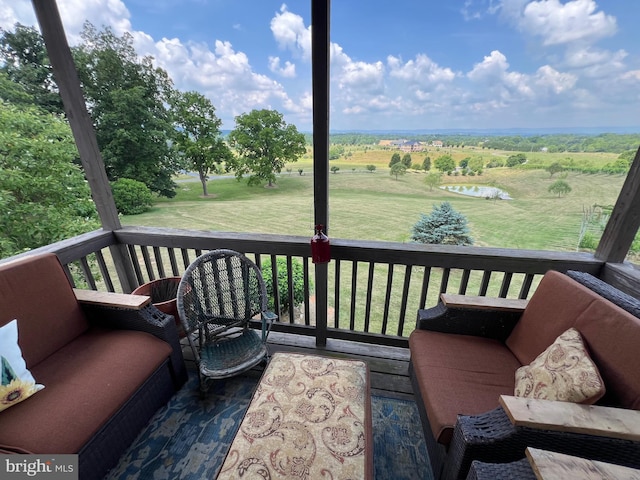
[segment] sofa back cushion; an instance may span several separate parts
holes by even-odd
[[[575,325],[577,318],[594,302],[600,297],[595,293],[563,274],[556,271],[548,271],[540,282],[521,318],[506,341],[507,345],[523,365],[529,364],[564,332]]]
[[[6,263],[0,265],[0,326],[8,323],[14,319],[18,319],[18,341],[28,368],[31,368],[88,329],[88,323],[76,299],[71,285],[56,255],[47,253],[30,256]]]
[[[606,395],[596,403],[612,406],[640,410],[640,369],[638,363],[640,344],[640,319],[605,299],[600,298],[591,304],[577,319],[575,323],[576,329],[580,332],[592,358],[598,367],[606,388]]]

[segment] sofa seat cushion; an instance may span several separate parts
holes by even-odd
[[[498,399],[501,394],[512,395],[514,390],[515,372],[522,365],[504,344],[494,339],[419,330],[415,330],[411,335],[409,341],[412,365],[415,373],[434,437],[440,444],[449,445],[458,414],[471,415],[482,413],[498,407]]]
[[[147,333],[127,330],[108,330],[92,328],[32,368],[33,375],[47,387],[42,391],[0,414],[0,444],[37,453],[52,453],[63,454],[78,453],[82,447],[114,414],[136,391],[144,382],[171,355],[171,347],[166,343]]]

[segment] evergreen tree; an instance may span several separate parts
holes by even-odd
[[[409,168],[411,168],[412,163],[412,159],[410,154],[409,153],[405,153],[405,155],[403,156],[401,161],[404,166],[408,169]]]
[[[422,214],[420,220],[412,227],[412,240],[419,243],[430,244],[461,245],[473,245],[473,240],[469,235],[469,231],[466,217],[460,213],[454,210],[449,202],[443,202],[438,206],[434,205],[430,215]]]
[[[399,152],[398,154],[397,152],[392,155],[389,165],[390,169],[394,165],[401,162],[401,158]]]

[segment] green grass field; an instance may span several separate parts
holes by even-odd
[[[485,185],[496,186],[509,193],[513,200],[488,200],[444,191],[438,188],[431,190],[424,184],[425,173],[411,170],[397,180],[389,174],[388,163],[393,151],[377,149],[366,151],[353,149],[351,156],[330,162],[330,166],[337,166],[341,170],[330,175],[330,236],[335,238],[381,240],[404,242],[410,241],[411,229],[422,213],[430,213],[435,204],[448,201],[467,218],[476,246],[550,250],[576,250],[584,209],[594,205],[613,205],[625,178],[619,175],[565,173],[565,181],[573,188],[570,193],[560,198],[546,191],[550,184],[561,177],[559,173],[552,177],[545,170],[524,170],[505,168],[486,169],[481,176],[443,176],[443,185]],[[188,229],[284,234],[311,236],[313,229],[313,165],[309,154],[298,162],[287,166],[277,181],[277,188],[251,187],[232,178],[216,179],[208,182],[209,197],[203,197],[200,182],[194,177],[181,178],[177,196],[173,199],[160,199],[148,213],[123,218],[123,224],[153,226],[169,226]],[[615,160],[616,154],[570,154],[577,164],[602,165]],[[507,156],[513,152],[490,152],[465,148],[451,151],[456,160],[477,154]],[[546,165],[570,155],[538,153],[527,156],[543,156]],[[427,153],[412,154],[415,163],[421,162]],[[377,168],[373,174],[365,170],[366,164],[374,164]],[[432,160],[442,152],[428,152]],[[299,176],[298,169],[303,169],[304,174]]]
[[[509,193],[513,200],[489,200],[448,192],[438,188],[431,190],[424,184],[425,173],[411,170],[397,180],[389,174],[388,163],[393,151],[353,149],[351,156],[330,162],[341,170],[330,175],[330,237],[335,238],[409,242],[412,228],[422,213],[430,213],[434,205],[447,200],[467,218],[476,246],[546,250],[576,251],[584,209],[594,205],[613,205],[625,178],[617,175],[567,173],[565,180],[573,190],[561,199],[546,190],[561,174],[552,177],[544,170],[525,170],[505,168],[486,169],[481,176],[443,176],[443,185],[485,185],[498,187]],[[203,197],[201,185],[196,177],[180,176],[177,196],[173,199],[160,199],[148,213],[123,218],[123,224],[206,230],[300,235],[310,237],[313,233],[313,165],[309,153],[298,162],[287,166],[277,181],[277,188],[251,187],[232,178],[215,179],[208,183],[209,197]],[[376,265],[371,302],[371,332],[383,333],[381,313],[384,309],[387,269],[386,265]],[[413,327],[412,316],[399,333],[400,302],[404,267],[395,266],[390,308],[390,322],[385,333],[408,335]],[[351,303],[351,267],[346,264],[342,267],[340,295],[340,328],[349,328]],[[366,282],[359,282],[356,293],[355,331],[364,330]],[[615,161],[615,154],[573,154],[572,158],[588,165],[602,165]],[[407,311],[413,312],[418,308],[421,281],[412,280]],[[470,154],[509,156],[510,152],[479,152],[466,148],[451,153],[457,161]],[[329,306],[335,306],[333,269],[329,271]],[[567,156],[549,154],[535,161],[548,165]],[[480,272],[473,272],[468,291],[476,291],[480,283]],[[457,290],[461,272],[454,271],[450,279],[451,291]],[[437,303],[437,288],[430,288],[427,305]],[[488,294],[497,296],[501,281],[497,276]],[[517,295],[520,279],[514,277],[509,295]],[[431,283],[438,286],[442,272],[434,269]],[[411,155],[415,162],[422,162],[425,153]],[[376,164],[376,171],[370,174],[365,168],[369,164]],[[367,264],[361,264],[359,276],[366,275]],[[423,270],[417,267],[413,273],[420,280]],[[433,160],[440,153],[428,153]],[[298,169],[303,169],[304,174],[299,176]]]

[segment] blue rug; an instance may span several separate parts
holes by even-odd
[[[220,382],[212,386],[206,399],[200,400],[196,375],[192,373],[188,382],[170,401],[166,406],[160,409],[121,458],[119,465],[106,476],[104,480],[191,480],[214,479],[224,460],[228,448],[246,411],[259,377],[238,377]],[[374,440],[374,470],[376,480],[408,480],[419,479],[430,480],[432,476],[418,412],[414,402],[372,395],[372,413]]]

